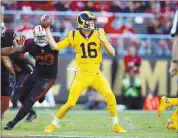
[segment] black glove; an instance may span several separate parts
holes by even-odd
[[[14,88],[16,84],[16,75],[14,74],[9,74],[9,87]]]

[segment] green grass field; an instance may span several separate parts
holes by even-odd
[[[107,110],[99,111],[87,111],[79,109],[71,110],[67,115],[60,123],[59,128],[56,129],[55,132],[50,134],[43,132],[44,128],[49,124],[57,111],[57,109],[50,109],[42,108],[40,109],[36,109],[38,114],[38,118],[33,121],[34,122],[28,123],[24,122],[24,120],[17,124],[13,130],[3,130],[4,125],[10,120],[14,117],[18,110],[13,110],[11,109],[7,111],[1,125],[1,135],[5,138],[12,137],[21,138],[19,137],[32,138],[37,137],[39,138],[44,137],[42,138],[61,137],[105,137],[128,138],[178,138],[178,132],[172,130],[168,130],[163,126],[167,121],[173,112],[173,111],[166,111],[162,117],[157,117],[156,112],[150,111],[125,111],[119,113],[119,120],[121,124],[129,133],[119,134],[113,132],[111,119]]]

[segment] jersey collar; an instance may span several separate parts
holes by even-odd
[[[92,35],[94,31],[92,30],[88,36],[84,36],[86,35],[80,30],[79,31],[80,33],[84,38],[88,40]]]

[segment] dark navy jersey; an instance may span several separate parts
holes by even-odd
[[[171,36],[174,37],[176,35],[178,35],[178,10],[177,10],[174,17],[173,24],[171,31]]]
[[[16,53],[10,56],[10,57],[13,63],[14,71],[15,69],[16,74],[19,74],[23,72],[29,73],[33,71],[32,70],[33,67],[29,64],[25,62],[25,58],[23,57],[25,57],[24,53]]]
[[[49,45],[49,44],[44,47],[41,47],[37,45],[34,41],[34,39],[29,39],[25,41],[24,48],[24,52],[28,52],[35,58],[36,62],[35,67],[33,72],[43,77],[50,78],[56,78],[57,76],[57,72],[58,56],[58,51],[52,50]],[[56,39],[55,39],[56,42],[60,41]]]
[[[1,48],[7,47],[11,47],[13,44],[13,40],[14,40],[16,35],[15,35],[14,31],[10,28],[7,28],[5,31],[5,35],[1,37]],[[7,72],[7,70],[2,61],[1,59],[1,72]]]

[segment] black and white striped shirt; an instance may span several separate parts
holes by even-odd
[[[177,10],[174,17],[173,24],[171,31],[171,36],[174,37],[176,35],[178,35],[178,10]]]

